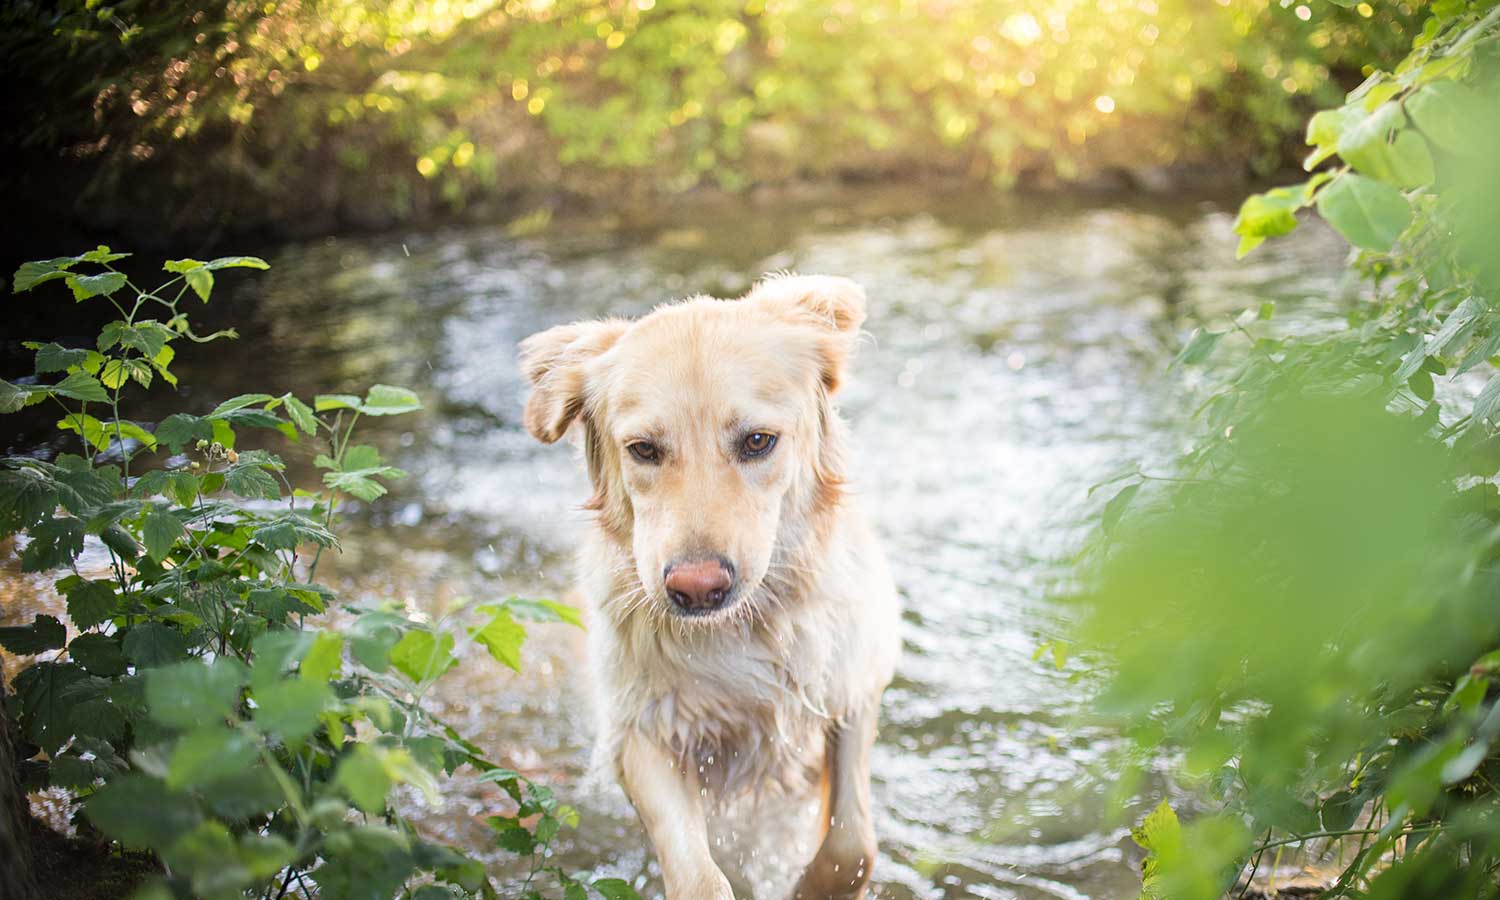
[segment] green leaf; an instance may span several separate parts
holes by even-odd
[[[1484,104],[1472,89],[1455,81],[1445,80],[1427,85],[1405,100],[1405,109],[1412,121],[1426,138],[1449,152],[1470,156],[1482,151],[1483,142],[1475,135],[1474,124],[1483,114]]]
[[[591,887],[608,900],[640,900],[639,895],[629,883],[621,879],[615,878],[602,878],[592,882]]]
[[[53,394],[88,402],[109,403],[110,396],[98,379],[82,371],[77,371],[69,375],[56,385],[48,388]]]
[[[248,393],[239,395],[222,402],[209,414],[209,418],[221,418],[234,411],[248,407],[267,403],[276,399],[272,395],[263,393]]]
[[[416,394],[408,389],[381,384],[377,384],[371,387],[359,409],[365,415],[376,416],[397,415],[421,409],[422,405]]]
[[[1106,535],[1113,534],[1119,522],[1127,508],[1141,488],[1142,484],[1138,482],[1126,486],[1114,495],[1105,505],[1102,515],[1102,527]]]
[[[136,624],[125,633],[123,648],[126,657],[139,667],[151,667],[162,666],[177,662],[187,656],[189,641],[180,631],[160,622],[149,621]]]
[[[1337,145],[1338,154],[1362,175],[1402,188],[1413,188],[1431,183],[1434,176],[1432,159],[1425,141],[1420,134],[1405,128],[1405,116],[1399,103],[1393,101],[1384,103],[1368,116],[1355,116],[1347,120]]]
[[[341,759],[335,774],[334,782],[358,808],[369,815],[379,815],[385,810],[386,797],[393,783],[382,760],[375,750],[365,744],[357,744]]]
[[[1346,173],[1333,180],[1318,195],[1317,206],[1320,215],[1353,244],[1364,249],[1380,252],[1388,252],[1410,223],[1412,216],[1410,205],[1400,191],[1386,184],[1352,173]]]
[[[342,663],[343,635],[328,631],[320,631],[315,636],[311,647],[301,664],[300,671],[302,677],[317,682],[326,683],[339,673]]]
[[[22,570],[28,572],[46,571],[71,564],[82,552],[85,533],[84,524],[73,517],[57,517],[46,519],[29,530],[31,541],[21,554]]]
[[[181,737],[172,750],[166,777],[168,787],[177,790],[208,785],[249,768],[257,758],[256,744],[244,733],[214,723],[206,727],[198,728]]]
[[[486,625],[471,630],[471,636],[485,646],[493,658],[517,672],[521,671],[520,652],[526,637],[525,628],[515,622],[508,610],[502,609]]]
[[[452,653],[454,642],[453,635],[445,633],[439,637],[429,631],[418,629],[407,632],[390,651],[390,663],[413,681],[419,683],[436,678],[457,664],[457,660]]]
[[[159,424],[154,434],[158,442],[167,446],[175,452],[180,452],[183,447],[199,440],[212,440],[213,432],[208,420],[202,417],[179,413],[168,416]]]
[[[184,272],[184,278],[188,286],[205,302],[209,299],[214,283],[214,275],[206,268],[196,268]]]
[[[86,630],[109,620],[115,614],[118,604],[118,598],[113,583],[102,581],[79,580],[76,584],[72,584],[66,591],[68,615],[76,628]]]
[[[242,663],[230,657],[221,657],[210,664],[194,660],[154,669],[146,673],[146,697],[148,712],[151,718],[167,726],[184,729],[222,721],[232,713],[242,687],[248,678],[248,672]]]
[[[1296,212],[1305,203],[1305,193],[1301,190],[1288,187],[1278,187],[1264,193],[1251,195],[1242,203],[1233,227],[1235,233],[1249,239],[1272,237],[1289,233],[1297,227]],[[1238,255],[1243,256],[1248,249]]]
[[[1193,365],[1205,361],[1212,353],[1226,332],[1214,332],[1204,328],[1194,330],[1192,337],[1174,359],[1170,366]]]
[[[343,409],[349,409],[358,410],[363,403],[358,396],[342,394],[315,395],[314,402],[314,408],[316,412],[322,412]]]
[[[204,268],[211,270],[217,270],[236,267],[266,270],[270,268],[269,264],[261,258],[252,256],[227,256],[220,257],[203,264]]]
[[[172,551],[179,539],[186,536],[186,529],[178,518],[163,506],[152,505],[147,510],[141,526],[141,536],[148,554],[153,561],[160,562]]]
[[[259,730],[281,736],[283,740],[290,742],[300,741],[318,728],[320,714],[336,705],[336,699],[328,684],[304,678],[293,678],[279,681],[256,691],[253,698],[257,707],[254,714],[254,724]]]
[[[95,633],[78,636],[68,646],[68,652],[71,658],[91,674],[103,677],[113,677],[125,674],[127,670],[127,662],[121,650],[120,640],[118,636]]]
[[[80,255],[76,259],[80,261],[98,264],[104,264],[128,257],[133,254],[113,252],[107,245],[100,244],[93,250]]]
[[[189,798],[169,791],[161,781],[133,772],[114,780],[86,801],[83,812],[101,831],[132,849],[142,850],[164,847],[195,827],[202,817],[197,807]]]
[[[261,764],[217,779],[214,783],[212,791],[206,793],[203,799],[214,814],[230,819],[241,819],[278,810],[286,803],[286,799],[276,778],[268,768]]]
[[[282,397],[286,406],[288,415],[296,427],[308,435],[315,435],[317,430],[317,420],[313,410],[289,392]]]
[[[64,348],[55,343],[32,346],[36,350],[34,371],[37,375],[67,370],[74,366],[81,366],[88,356],[89,351],[82,349],[72,349]]]
[[[55,753],[75,734],[71,719],[73,704],[65,698],[69,689],[86,680],[88,675],[76,664],[36,663],[20,671],[13,681],[17,718],[23,734],[48,754]]]
[[[57,426],[60,430],[73,432],[81,435],[86,442],[101,452],[106,451],[111,447],[112,441],[103,424],[97,419],[92,416],[74,413],[67,416],[58,422]]]
[[[63,277],[72,291],[75,301],[79,301],[102,295],[108,295],[117,291],[126,284],[127,279],[124,274],[116,272],[108,272],[89,276],[69,274]]]
[[[78,261],[72,258],[56,258],[49,260],[24,262],[13,275],[13,294],[28,291],[45,282],[66,277],[67,270]]]
[[[33,655],[62,648],[67,640],[67,632],[59,620],[52,616],[37,614],[31,625],[24,626],[0,627],[0,645],[10,652],[19,656]]]
[[[236,495],[250,499],[279,499],[281,495],[279,486],[273,476],[260,466],[253,464],[239,463],[234,465],[225,473],[225,485]]]
[[[516,597],[509,597],[500,606],[508,609],[518,618],[540,622],[556,622],[568,624],[584,628],[581,612],[575,607],[552,600],[538,600]],[[494,607],[486,606],[480,608],[490,612]]]
[[[1489,379],[1476,398],[1470,415],[1477,421],[1495,422],[1500,419],[1500,373]]]
[[[186,259],[167,260],[163,265],[163,269],[168,272],[176,274],[182,274],[202,268],[205,264],[197,259]]]

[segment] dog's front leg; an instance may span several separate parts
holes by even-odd
[[[821,813],[822,840],[818,850],[793,891],[793,900],[862,900],[877,851],[870,808],[869,755],[875,736],[878,709],[873,706],[849,716],[842,725],[830,729],[826,737],[823,807]]]
[[[700,784],[695,774],[683,771],[676,761],[645,737],[632,733],[624,739],[620,759],[622,785],[638,813],[658,856],[665,884],[667,900],[733,900],[732,890],[726,878],[714,863],[710,852]]]

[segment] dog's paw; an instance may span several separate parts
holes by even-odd
[[[851,853],[826,853],[826,847],[818,853],[800,878],[790,900],[864,900],[874,858],[874,851],[863,851]]]

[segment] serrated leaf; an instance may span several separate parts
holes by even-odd
[[[1106,503],[1102,515],[1102,527],[1106,535],[1113,534],[1125,512],[1141,488],[1142,484],[1138,482],[1126,486],[1118,492]]]
[[[50,260],[32,261],[23,263],[14,274],[13,283],[13,293],[24,292],[49,281],[66,277],[67,270],[78,261],[72,258],[55,258]]]
[[[79,301],[97,296],[113,294],[126,285],[127,280],[124,274],[116,272],[107,272],[95,275],[87,275],[68,274],[63,278],[72,291],[75,301]]]
[[[46,519],[29,529],[30,542],[21,554],[22,570],[28,572],[47,571],[69,565],[82,553],[85,530],[82,522],[73,517],[56,517]]]
[[[168,787],[177,790],[208,785],[251,767],[257,756],[255,743],[245,734],[215,723],[209,726],[195,729],[178,740],[171,753],[166,779]]]
[[[56,343],[49,343],[36,346],[34,371],[38,374],[65,371],[74,366],[81,366],[88,357],[89,350],[64,348]]]
[[[316,412],[322,412],[343,409],[351,409],[358,410],[362,402],[358,396],[342,394],[315,395],[314,402],[314,408]]]
[[[258,465],[241,463],[232,466],[225,474],[225,483],[229,490],[239,496],[249,499],[269,499],[274,500],[280,498],[280,489],[273,476]]]
[[[113,677],[125,674],[127,670],[127,662],[121,650],[120,641],[117,636],[96,633],[78,636],[68,644],[68,655],[90,674],[103,677]]]
[[[315,682],[326,683],[339,673],[342,663],[343,636],[332,632],[324,631],[316,634],[311,647],[301,663],[300,672],[302,677]]]
[[[317,420],[313,410],[300,400],[289,393],[282,398],[287,408],[288,415],[297,428],[308,435],[315,435],[317,430]]]
[[[376,416],[397,415],[422,409],[421,401],[414,392],[404,388],[381,384],[371,386],[359,409],[365,415]]]
[[[508,610],[502,609],[484,626],[471,630],[471,636],[485,647],[493,658],[517,672],[521,671],[520,652],[526,638],[526,632],[524,627],[515,622]]]
[[[109,582],[84,580],[70,587],[66,592],[68,616],[79,630],[86,630],[106,621],[112,617],[117,609],[118,599],[114,585]]]
[[[261,258],[252,256],[227,256],[217,258],[204,264],[204,268],[211,270],[218,270],[226,268],[251,268],[261,270],[266,270],[270,268],[269,264]]]
[[[108,403],[110,398],[103,384],[97,379],[83,371],[71,373],[59,383],[48,388],[53,394],[87,402]]]
[[[116,779],[87,800],[83,812],[101,831],[119,841],[128,848],[140,850],[166,846],[197,825],[201,818],[201,813],[189,798],[169,791],[160,780],[133,773]],[[150,815],[143,815],[142,810],[150,810]]]
[[[386,797],[392,785],[384,764],[375,750],[364,744],[357,744],[340,762],[335,774],[334,782],[359,809],[370,815],[378,815],[384,811]]]
[[[146,672],[146,699],[149,716],[159,723],[180,729],[187,729],[220,722],[232,713],[241,687],[248,680],[248,670],[234,658],[222,657],[209,664],[194,659]]]
[[[336,704],[336,698],[327,684],[305,678],[293,678],[281,680],[257,690],[254,695],[255,706],[254,726],[264,732],[279,735],[283,740],[291,742],[301,740],[317,729],[320,715]]]
[[[621,879],[615,878],[605,878],[592,881],[591,886],[607,900],[640,900],[639,895],[629,883]]]
[[[214,277],[211,271],[206,268],[195,268],[184,272],[184,278],[188,286],[205,302],[209,299],[214,283]]]
[[[1188,342],[1173,361],[1171,366],[1192,365],[1205,361],[1212,353],[1226,332],[1214,332],[1205,328],[1199,328],[1194,331],[1192,336]]]
[[[457,664],[457,660],[452,653],[455,638],[450,634],[444,633],[439,637],[426,630],[416,629],[406,633],[390,650],[390,663],[413,681],[419,683],[436,678]]]
[[[21,626],[0,627],[0,645],[13,654],[20,656],[34,655],[48,651],[62,648],[67,641],[67,633],[60,621],[53,616],[36,614],[31,625]]]
[[[210,440],[213,435],[211,426],[206,418],[179,413],[167,417],[158,426],[154,434],[158,442],[178,451],[197,440]]]
[[[154,505],[149,507],[142,522],[140,533],[148,554],[152,560],[159,562],[167,556],[175,546],[178,540],[186,535],[186,530],[181,521],[164,507]]]
[[[23,734],[48,754],[56,753],[74,734],[71,722],[72,705],[65,696],[69,689],[89,677],[77,664],[37,663],[22,670],[13,680],[17,717]]]
[[[151,621],[135,624],[126,632],[123,642],[123,650],[127,658],[139,667],[153,667],[166,665],[185,659],[190,645],[186,636],[179,631],[163,623]]]

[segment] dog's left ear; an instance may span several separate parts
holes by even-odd
[[[819,344],[823,365],[823,381],[829,393],[837,390],[843,379],[849,359],[855,347],[860,328],[866,317],[866,297],[863,288],[854,281],[842,277],[814,275],[782,275],[770,277],[756,285],[745,299],[767,305],[782,316],[817,327],[824,334]]]
[[[611,348],[629,326],[628,321],[608,320],[579,322],[555,327],[527,338],[520,345],[520,368],[534,388],[524,409],[523,422],[528,431],[542,443],[552,443],[563,437],[572,423],[583,409],[587,384],[587,364]]]

